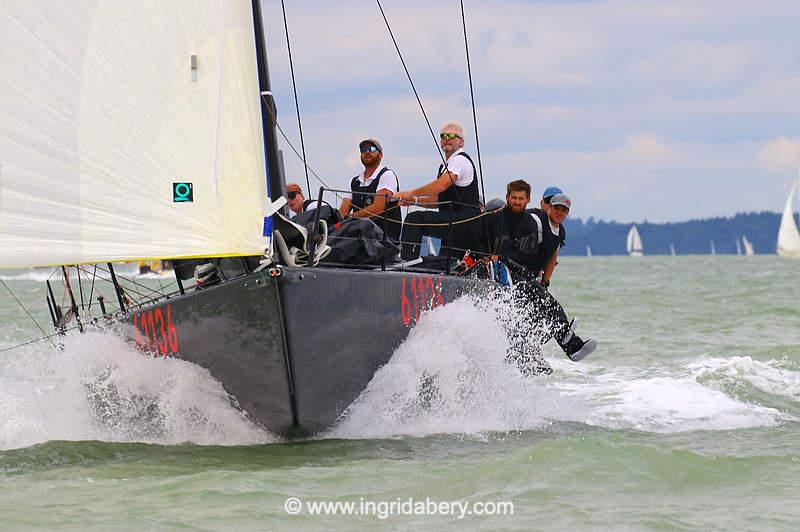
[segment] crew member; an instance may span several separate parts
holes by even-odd
[[[495,259],[499,258],[507,265],[514,284],[514,300],[520,311],[520,316],[511,333],[509,356],[514,359],[524,373],[548,373],[552,370],[541,360],[540,355],[531,342],[537,335],[543,343],[554,337],[569,358],[574,361],[581,360],[596,348],[597,342],[592,339],[585,341],[575,334],[576,320],[570,322],[560,304],[546,289],[550,278],[537,281],[537,275],[551,261],[562,242],[560,236],[560,225],[568,215],[571,202],[565,194],[556,194],[551,199],[549,213],[526,213],[526,207],[530,201],[530,185],[522,179],[508,183],[505,209],[490,217],[488,229]]]
[[[460,222],[479,215],[481,211],[477,172],[470,156],[463,150],[464,142],[464,130],[462,125],[457,122],[446,122],[440,130],[440,143],[446,162],[440,166],[435,180],[412,190],[399,192],[396,196],[404,204],[414,204],[428,206],[438,203],[438,212],[425,210],[411,212],[406,217],[403,233],[403,260],[411,260],[419,256],[422,237],[426,235],[443,239],[443,245],[463,249],[481,250],[486,245],[480,245],[486,240],[481,238],[480,223],[456,223],[448,227],[450,221]],[[446,241],[449,236],[453,238],[450,242]]]
[[[294,216],[303,212],[313,209],[317,207],[317,201],[312,199],[305,199],[302,189],[297,183],[289,183],[287,186],[287,205]]]
[[[554,196],[558,194],[563,194],[563,192],[559,187],[551,186],[546,188],[540,201],[540,208],[526,209],[529,213],[535,214],[543,212],[548,213],[551,201]],[[538,278],[548,286],[558,262],[558,248],[554,255],[541,272],[539,273]],[[559,224],[559,232],[560,244],[559,249],[565,245],[566,237],[566,230],[563,224]]]
[[[400,240],[402,221],[399,205],[396,201],[389,201],[399,190],[399,181],[394,171],[382,164],[383,150],[380,142],[376,139],[371,138],[363,140],[359,144],[360,158],[364,168],[363,172],[351,180],[350,187],[351,193],[344,195],[339,211],[343,218],[350,215],[356,218],[369,218],[381,228],[386,227],[386,237],[396,242]]]

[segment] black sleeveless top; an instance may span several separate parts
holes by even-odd
[[[535,223],[538,232],[540,227],[542,239],[535,255],[527,264],[529,271],[535,274],[543,270],[553,255],[565,243],[565,229],[562,223],[559,228],[559,235],[554,235],[550,228],[548,215],[539,209],[536,209],[528,214],[533,217],[537,217],[540,223]]]
[[[474,163],[470,157],[466,152],[459,152],[454,156],[463,156],[469,161],[473,169],[473,179],[471,183],[464,187],[458,186],[454,183],[446,190],[438,195],[438,202],[452,201],[470,205],[474,205],[475,210],[480,210],[480,198],[478,186],[478,175]],[[473,208],[462,205],[453,204],[453,212],[457,212],[463,210],[472,212]],[[439,205],[439,212],[449,212],[450,204]],[[437,176],[441,176],[445,169],[445,165],[440,165]]]
[[[358,209],[364,209],[373,203],[381,177],[390,168],[384,167],[371,181],[368,185],[362,185],[358,175],[352,179],[350,188],[352,192],[351,204]],[[392,240],[399,241],[401,232],[401,223],[402,219],[400,210],[399,203],[395,202],[388,203],[382,216],[386,216],[389,220],[385,220],[387,237]],[[384,228],[384,219],[375,216],[372,220],[380,227]]]

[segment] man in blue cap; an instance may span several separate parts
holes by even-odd
[[[552,197],[558,194],[563,194],[563,190],[561,188],[554,186],[550,186],[545,189],[541,198],[539,210],[546,213],[549,207]],[[534,208],[532,209],[528,209],[528,212],[533,212],[538,210]]]

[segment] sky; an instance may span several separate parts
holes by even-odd
[[[478,140],[486,197],[503,197],[507,181],[522,178],[532,184],[534,199],[549,185],[561,186],[573,199],[572,216],[605,220],[667,222],[759,211],[781,211],[800,161],[800,3],[796,0],[705,0],[464,1],[478,128],[475,136],[459,1],[381,0],[383,8],[435,133],[446,120],[460,121],[466,128],[465,148],[477,163]],[[310,1],[285,3],[308,165],[332,188],[347,188],[350,179],[361,171],[357,143],[373,136],[384,145],[384,163],[397,172],[403,190],[432,181],[441,160],[375,0]],[[299,152],[300,145],[281,5],[279,0],[262,0],[271,79],[281,127]],[[306,185],[302,162],[278,133],[288,180]],[[311,175],[315,192],[320,183]]]

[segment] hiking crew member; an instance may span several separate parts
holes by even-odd
[[[365,139],[359,143],[360,159],[365,168],[362,173],[351,180],[350,187],[351,193],[344,195],[339,211],[343,217],[351,215],[355,218],[369,218],[381,228],[386,227],[386,235],[388,239],[399,242],[402,224],[399,203],[387,201],[399,191],[399,181],[395,173],[386,166],[381,165],[383,153],[381,144],[375,139]],[[382,220],[383,215],[388,219]]]
[[[532,214],[543,213],[547,214],[549,210],[551,201],[554,196],[558,194],[564,194],[560,188],[553,186],[546,188],[540,201],[540,208],[526,209],[527,212]],[[554,255],[538,276],[547,289],[557,263],[558,248]],[[559,230],[560,245],[559,249],[565,245],[566,235],[566,231],[564,225],[560,223]]]
[[[485,238],[481,239],[480,222],[455,224],[449,229],[448,222],[468,219],[480,214],[480,199],[477,173],[471,157],[463,150],[464,142],[464,133],[463,126],[456,122],[447,122],[440,130],[440,144],[445,156],[445,164],[440,166],[435,180],[413,190],[399,192],[396,196],[404,204],[414,204],[428,206],[433,203],[456,202],[452,204],[438,205],[438,212],[425,210],[411,212],[406,217],[403,233],[403,260],[411,260],[419,256],[421,240],[424,235],[436,237],[443,240],[443,246],[449,246],[459,249],[485,249],[481,244]],[[453,239],[446,242],[449,234]]]
[[[551,263],[563,242],[560,231],[561,224],[568,215],[571,202],[565,194],[555,194],[550,202],[549,214],[525,212],[530,199],[530,185],[521,179],[507,184],[506,208],[489,218],[489,233],[495,260],[499,259],[507,265],[514,284],[513,295],[515,303],[520,312],[518,320],[510,330],[510,357],[525,374],[551,371],[541,359],[538,347],[530,343],[538,337],[543,343],[554,337],[570,359],[574,361],[580,360],[597,348],[595,340],[584,341],[574,333],[577,321],[570,322],[560,304],[546,289],[550,278],[537,279],[537,275]]]

